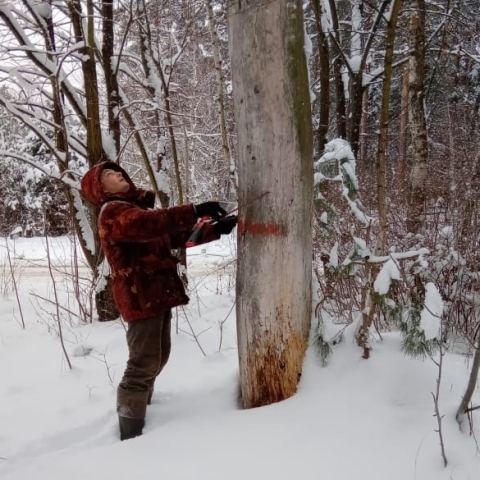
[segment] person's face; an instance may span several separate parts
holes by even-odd
[[[101,175],[101,180],[103,188],[105,192],[114,194],[119,193],[126,193],[130,189],[130,185],[124,178],[121,172],[109,169],[105,169]]]

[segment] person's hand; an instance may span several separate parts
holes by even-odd
[[[211,217],[217,221],[226,215],[226,211],[222,208],[218,202],[213,201],[209,201],[200,204],[194,205],[195,212],[197,217],[202,217],[207,216]]]
[[[213,227],[217,235],[220,237],[221,235],[230,234],[236,225],[239,218],[235,215],[230,215],[220,219],[217,223],[213,225]]]

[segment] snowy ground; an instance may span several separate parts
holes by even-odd
[[[67,351],[74,368],[69,371],[61,349],[50,304],[40,297],[52,299],[54,292],[46,260],[44,239],[16,239],[15,258],[24,257],[13,262],[19,286],[25,329],[21,329],[21,317],[8,272],[5,239],[0,239],[0,474],[2,480],[87,480],[159,478],[166,480],[322,479],[331,480],[478,480],[480,476],[480,454],[474,437],[460,432],[453,417],[467,383],[469,360],[460,356],[445,356],[440,401],[448,466],[443,468],[431,393],[435,388],[437,369],[433,362],[407,359],[401,354],[398,334],[389,334],[373,342],[372,358],[366,361],[350,339],[337,347],[328,366],[323,369],[312,350],[308,352],[298,394],[285,402],[244,412],[237,407],[237,359],[235,325],[232,241],[194,248],[189,253],[189,270],[195,286],[188,309],[178,311],[178,319],[173,328],[173,349],[170,362],[159,380],[143,436],[126,442],[119,442],[115,409],[115,390],[126,361],[125,329],[120,322],[79,325],[68,315],[64,327]],[[71,265],[71,248],[67,238],[51,239],[50,248],[55,265]],[[65,292],[72,289],[61,268],[54,271],[61,303],[74,309]],[[480,438],[479,411],[474,415],[474,432]],[[480,393],[477,386],[475,402],[480,405]],[[198,337],[198,344],[192,335],[192,329]]]

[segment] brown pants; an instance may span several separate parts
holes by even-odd
[[[122,417],[141,419],[145,418],[146,408],[150,402],[155,380],[168,361],[171,349],[171,311],[169,310],[157,317],[129,322],[126,336],[129,352],[129,356],[124,374],[117,391],[117,413]]]

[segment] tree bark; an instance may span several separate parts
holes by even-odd
[[[329,126],[330,102],[330,59],[327,36],[323,30],[322,23],[322,18],[324,14],[321,1],[319,0],[312,0],[312,6],[314,11],[317,30],[317,46],[319,53],[320,98],[318,99],[320,112],[319,125],[316,134],[316,146],[319,152],[322,152],[327,142],[327,138]]]
[[[424,104],[425,99],[424,90],[425,60],[425,0],[411,0],[410,35],[409,83],[410,127],[412,139],[413,155],[413,168],[411,178],[409,208],[407,223],[408,231],[415,233],[420,232],[424,225],[424,213],[426,201],[426,186],[428,170],[428,156],[427,133]]]
[[[469,380],[466,391],[463,397],[456,414],[456,419],[458,423],[461,430],[464,428],[465,416],[467,412],[468,406],[471,400],[477,384],[478,375],[480,370],[480,336],[479,336],[476,347],[471,371]]]
[[[359,150],[358,159],[361,164],[365,164],[367,156],[367,149],[368,143],[367,139],[368,135],[368,119],[369,97],[369,89],[368,87],[363,91],[362,110],[362,114],[360,126],[360,131]]]
[[[346,109],[345,88],[342,77],[342,64],[343,60],[340,56],[340,50],[333,62],[335,89],[335,93],[336,97],[335,101],[336,113],[337,136],[343,139],[347,139],[347,118]],[[338,50],[341,43],[339,22],[335,0],[328,0],[329,4],[333,30],[330,34],[334,39],[334,42]]]
[[[216,75],[217,93],[216,101],[217,105],[222,142],[222,148],[226,165],[228,169],[230,183],[234,193],[238,195],[237,175],[235,163],[232,157],[228,139],[225,115],[224,86],[224,77],[222,71],[222,65],[218,37],[216,30],[215,20],[211,0],[205,0],[208,15],[214,60],[214,66]]]
[[[86,127],[87,160],[90,167],[106,159],[104,155],[100,121],[99,98],[99,91],[96,66],[96,50],[93,0],[87,0],[87,18],[83,19],[81,2],[77,1],[69,1],[69,9],[76,38],[78,42],[84,42],[84,47],[80,50],[84,57],[82,64],[82,69],[85,92],[85,98],[87,118]],[[99,321],[108,321],[119,317],[119,313],[114,301],[112,293],[107,281],[107,287],[95,293],[95,301]],[[98,213],[97,209],[90,209],[91,215],[92,228],[95,234],[95,253],[92,257],[91,267],[96,280],[99,278],[98,266],[102,263],[104,256],[100,246],[96,225]]]
[[[114,30],[113,7],[113,0],[102,0],[103,41],[102,50],[102,58],[106,89],[108,109],[107,108],[108,118],[109,132],[113,140],[115,147],[116,156],[118,156],[120,149],[120,142],[121,136],[119,112],[120,102],[118,86],[117,71],[113,63],[114,57]]]
[[[239,211],[237,286],[237,321],[242,401],[244,408],[258,407],[286,399],[296,392],[308,339],[311,311],[311,229],[313,186],[312,130],[308,78],[304,48],[302,1],[280,0],[252,5],[236,0],[229,5],[230,37],[234,100],[237,125],[239,161],[239,205],[248,204]],[[269,194],[257,201],[250,201],[268,190]]]
[[[386,49],[384,64],[384,77],[382,87],[382,101],[380,115],[380,128],[378,141],[376,165],[377,177],[377,209],[379,217],[379,233],[375,251],[375,256],[380,256],[385,255],[388,229],[387,216],[386,173],[386,161],[388,141],[388,129],[390,118],[389,110],[390,106],[390,95],[392,78],[394,45],[397,22],[402,3],[402,0],[394,0],[387,28]]]
[[[378,236],[374,252],[376,256],[384,256],[386,249],[386,242],[388,230],[387,216],[386,173],[386,155],[388,143],[388,127],[390,119],[389,114],[393,56],[397,21],[403,0],[394,0],[387,29],[386,50],[384,64],[384,77],[382,87],[382,101],[380,115],[380,129],[378,142],[376,162],[377,180],[377,207],[379,219]],[[366,277],[371,281],[367,281],[365,287],[368,291],[362,292],[362,324],[357,333],[357,342],[364,350],[364,357],[368,359],[369,355],[368,333],[374,318],[375,311],[373,303],[373,284],[379,270],[379,266],[369,265],[366,269]]]
[[[408,136],[409,108],[408,104],[409,88],[409,77],[408,66],[404,68],[402,79],[401,104],[400,122],[399,143],[399,156],[397,168],[397,185],[401,186],[405,184],[405,180],[407,167],[407,152]]]

